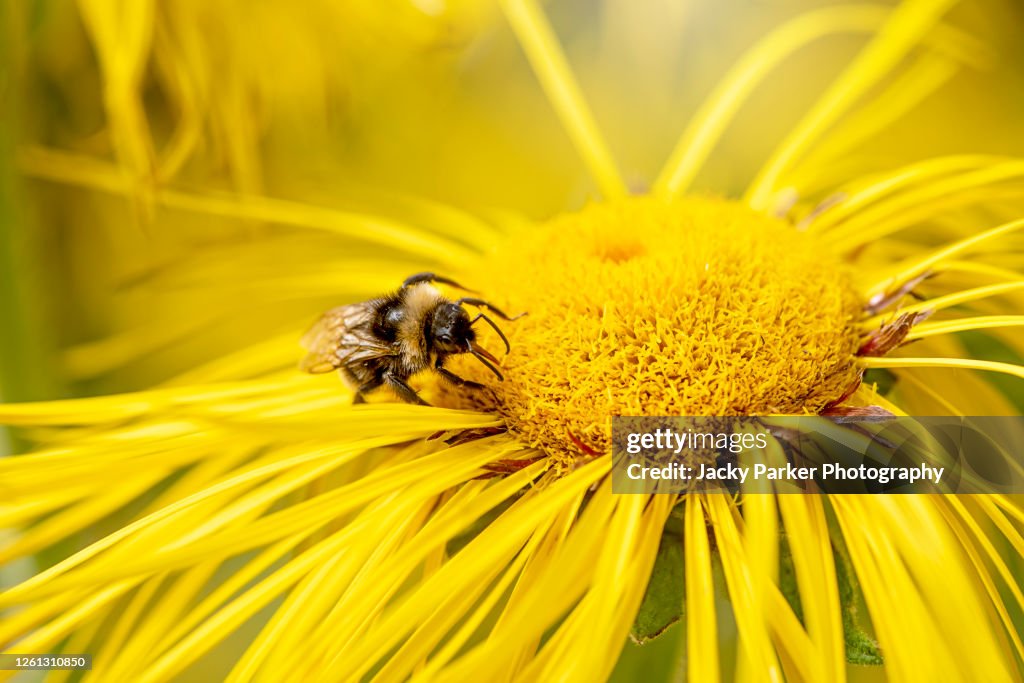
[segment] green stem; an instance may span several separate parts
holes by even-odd
[[[25,192],[15,165],[15,151],[18,140],[20,104],[24,102],[21,53],[24,37],[13,6],[19,3],[5,3],[0,12],[0,400],[9,401],[37,400],[62,395],[61,386],[54,369],[56,353],[51,326],[47,324],[45,290],[38,285],[43,277],[37,234],[31,228],[25,198]]]

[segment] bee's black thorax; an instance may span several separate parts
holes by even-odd
[[[421,329],[422,333],[424,355],[430,357],[434,350],[433,323],[436,306],[424,312]]]
[[[400,324],[404,316],[402,309],[403,304],[399,296],[393,295],[382,299],[376,304],[376,308],[372,323],[372,330],[374,337],[382,341],[393,343],[398,340]]]

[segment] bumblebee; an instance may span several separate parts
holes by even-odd
[[[431,273],[418,273],[406,279],[397,292],[365,302],[340,306],[325,313],[302,338],[302,346],[309,352],[299,365],[303,371],[316,374],[338,370],[348,386],[355,391],[354,403],[365,403],[365,394],[386,385],[405,402],[428,405],[407,382],[410,377],[426,369],[431,369],[456,386],[478,389],[484,385],[460,377],[443,366],[450,355],[469,353],[475,357],[501,381],[505,379],[497,368],[498,358],[477,343],[473,325],[481,320],[493,327],[510,352],[509,342],[497,324],[485,313],[479,312],[471,319],[464,305],[484,308],[507,322],[526,314],[510,317],[484,300],[467,296],[453,301],[445,298],[431,283],[441,283],[467,291],[455,282]]]

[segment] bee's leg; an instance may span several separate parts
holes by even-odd
[[[438,364],[439,365],[435,365],[435,370],[443,377],[455,385],[461,387],[466,387],[476,389],[482,389],[486,386],[480,383],[462,378]]]
[[[436,282],[454,287],[466,291],[472,291],[460,285],[456,282],[448,278],[442,277],[430,272],[418,273],[407,278],[402,285],[402,290],[413,285],[426,282]]]
[[[420,405],[428,406],[429,404],[420,397],[413,388],[408,385],[404,380],[392,374],[386,374],[382,377],[384,381],[404,402]]]

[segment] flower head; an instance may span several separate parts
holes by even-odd
[[[561,215],[496,247],[467,277],[512,310],[530,313],[507,328],[515,349],[503,363],[504,381],[498,383],[467,363],[459,368],[492,386],[492,393],[449,392],[458,405],[468,403],[500,413],[512,431],[550,455],[580,453],[575,439],[599,453],[609,446],[608,431],[611,415],[728,415],[817,412],[848,394],[862,372],[855,361],[861,332],[855,323],[863,308],[844,265],[815,235],[797,231],[787,222],[721,199],[685,198],[678,201],[640,197],[589,206],[581,211]]]

